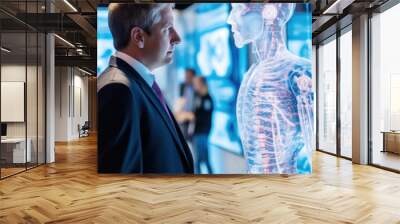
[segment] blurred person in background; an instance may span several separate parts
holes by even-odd
[[[191,138],[193,133],[193,125],[191,122],[190,117],[190,113],[192,113],[194,109],[193,107],[193,103],[195,95],[195,92],[193,86],[193,80],[196,75],[195,70],[191,68],[187,68],[185,71],[185,79],[183,83],[179,86],[180,99],[178,100],[180,105],[179,110],[180,118],[181,118],[179,122],[180,123],[180,127],[186,140],[191,142]]]
[[[194,108],[194,112],[191,118],[194,122],[193,145],[195,157],[195,173],[201,173],[201,163],[204,163],[206,166],[209,174],[212,174],[212,170],[209,159],[208,144],[208,137],[210,132],[212,121],[213,103],[208,91],[207,83],[205,78],[200,76],[196,76],[193,81],[193,86],[195,91]]]

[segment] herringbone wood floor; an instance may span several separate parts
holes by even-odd
[[[97,175],[96,170],[96,138],[90,137],[74,142],[56,145],[56,163],[40,167],[7,179],[0,181],[0,223],[178,223],[374,223],[400,223],[400,175],[368,166],[352,165],[350,161],[336,158],[332,156],[317,152],[314,157],[314,171],[312,175],[286,177],[282,176],[248,176],[244,175],[172,177],[119,175]]]

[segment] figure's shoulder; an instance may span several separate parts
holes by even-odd
[[[134,88],[135,84],[132,80],[128,78],[128,75],[124,73],[125,72],[120,69],[115,67],[109,66],[105,71],[100,74],[97,80],[97,90],[98,92],[105,87],[112,84],[117,85],[124,86],[130,89]]]
[[[312,67],[311,60],[303,57],[301,57],[292,53],[291,52],[289,57],[288,57],[292,65],[295,69],[306,70],[311,70]]]
[[[260,62],[257,66],[255,70],[263,73],[268,72],[285,71],[302,70],[307,71],[311,71],[312,67],[311,60],[310,60],[306,58],[300,57],[294,54],[289,51],[283,52],[285,53],[280,54],[275,58],[271,60],[265,60]]]
[[[297,78],[304,76],[306,76],[310,78],[312,77],[312,67],[311,60],[310,60],[306,58],[300,57],[294,54],[290,53],[290,55],[288,58],[290,61],[290,63],[288,75],[289,80],[293,81],[297,80]]]

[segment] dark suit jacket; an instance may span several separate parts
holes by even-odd
[[[171,112],[172,122],[153,90],[137,72],[123,60],[112,56],[109,66],[99,77],[97,82],[98,102],[98,173],[167,173],[174,174],[193,173],[193,159],[189,148]]]
[[[179,93],[180,97],[183,97],[184,95],[184,91],[186,86],[185,83],[181,83],[179,86]]]

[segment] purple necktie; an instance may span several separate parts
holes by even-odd
[[[156,82],[157,81],[154,81],[152,87],[152,88],[156,94],[159,100],[163,106],[168,115],[172,122],[172,119],[170,114],[167,108],[167,106],[163,96],[162,92],[160,88]]]

